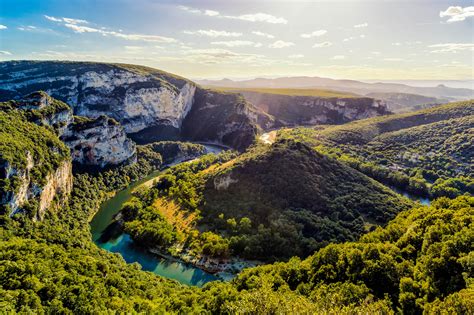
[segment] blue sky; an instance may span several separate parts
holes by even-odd
[[[40,1],[0,0],[0,60],[25,59],[82,60],[133,63],[151,66],[192,78],[207,78],[305,75],[355,79],[473,79],[474,27],[474,7],[471,1],[229,1],[209,1],[95,0],[44,0]]]

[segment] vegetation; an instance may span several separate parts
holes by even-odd
[[[0,179],[0,188],[2,195],[8,191],[16,191],[20,183],[20,173],[26,171],[30,159],[31,167],[29,174],[32,183],[39,185],[43,184],[47,175],[51,173],[58,168],[61,163],[69,158],[69,150],[57,137],[52,130],[37,125],[27,121],[23,111],[12,110],[8,111],[0,110],[0,164],[5,174]],[[12,176],[6,176],[8,172],[13,172]],[[0,103],[1,107],[5,106],[5,103]],[[16,173],[12,171],[16,169]]]
[[[474,142],[474,136],[471,130],[474,123],[473,101],[448,104],[431,109],[410,113],[379,117],[316,130],[303,128],[281,131],[279,137],[303,141],[323,153],[332,156],[375,179],[412,193],[432,197],[447,196],[454,197],[467,192],[473,194],[473,152],[470,144]]]
[[[330,127],[319,130],[301,129],[283,132],[281,139],[271,146],[257,145],[241,156],[231,152],[206,156],[196,161],[175,166],[162,176],[152,188],[138,192],[122,211],[127,232],[145,245],[157,245],[167,248],[178,241],[193,252],[223,259],[232,254],[268,260],[313,254],[305,259],[294,257],[287,261],[245,270],[231,282],[211,282],[202,288],[188,287],[141,270],[138,264],[128,264],[119,256],[100,249],[92,242],[88,222],[102,201],[119,189],[159,168],[168,157],[162,157],[159,150],[172,144],[137,146],[138,163],[95,173],[76,173],[69,203],[55,211],[46,211],[42,221],[35,221],[20,213],[12,217],[6,212],[0,212],[0,313],[96,314],[101,313],[178,313],[273,314],[286,313],[395,314],[469,314],[474,313],[474,197],[460,194],[472,190],[472,180],[470,154],[471,134],[465,130],[471,123],[472,107],[458,104],[409,116],[374,119],[352,125],[352,129]],[[8,108],[0,111],[0,149],[2,161],[19,168],[26,168],[26,152],[30,153],[35,163],[30,175],[38,182],[70,154],[51,129],[28,122],[23,112]],[[399,141],[411,149],[428,148],[443,155],[427,164],[402,164],[409,184],[415,187],[424,180],[431,179],[429,190],[432,195],[446,195],[457,198],[440,197],[429,206],[414,205],[353,168],[370,173],[362,167],[371,161],[380,168],[397,157],[395,146]],[[364,154],[378,147],[382,157]],[[444,165],[438,160],[443,158],[457,164]],[[428,134],[427,139],[412,139],[410,131],[418,138]],[[344,151],[345,147],[354,149],[354,155]],[[11,184],[3,180],[2,189]],[[200,148],[189,146],[191,153]],[[385,227],[377,226],[391,220]],[[429,172],[431,166],[437,177]]]
[[[411,203],[383,186],[354,170],[316,152],[303,144],[291,141],[281,141],[270,147],[258,146],[238,157],[232,159],[228,156],[208,157],[193,163],[179,165],[160,178],[154,188],[137,196],[135,201],[125,209],[126,231],[142,245],[147,247],[169,249],[171,244],[179,242],[198,254],[203,254],[206,243],[194,248],[195,240],[204,234],[181,229],[163,215],[171,207],[180,209],[174,210],[175,216],[179,214],[186,218],[191,217],[199,231],[213,233],[210,253],[216,252],[221,256],[236,255],[250,259],[258,259],[268,261],[287,259],[293,256],[305,257],[330,242],[341,242],[355,239],[374,225],[385,223],[401,211],[407,209]]]
[[[206,149],[203,145],[192,143],[185,142],[167,141],[162,141],[149,144],[142,146],[145,149],[149,149],[155,152],[160,154],[164,158],[163,163],[168,164],[172,162],[177,159],[182,159],[193,158],[197,157],[206,153]]]

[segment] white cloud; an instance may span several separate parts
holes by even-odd
[[[263,45],[260,43],[256,43],[252,41],[236,40],[232,41],[219,41],[211,42],[212,45],[219,45],[229,47],[247,46],[260,47]]]
[[[256,13],[254,14],[248,14],[236,16],[222,16],[225,18],[235,19],[253,22],[264,22],[274,24],[287,24],[287,20],[281,17],[276,17],[272,15],[264,13]]]
[[[133,41],[158,42],[167,43],[171,43],[176,42],[176,39],[162,36],[155,35],[137,34],[128,34],[124,33],[123,34],[121,30],[117,31],[109,30],[103,27],[99,29],[99,28],[82,25],[79,24],[89,24],[89,22],[85,20],[78,19],[64,18],[58,18],[45,15],[44,17],[49,20],[57,22],[64,22],[63,26],[70,29],[76,33],[82,34],[85,33],[95,33],[100,34],[104,36],[109,36],[123,39]]]
[[[352,27],[357,28],[363,28],[368,27],[368,23],[366,21],[365,23],[353,25],[355,26]]]
[[[57,22],[61,22],[63,21],[62,18],[58,18],[46,15],[44,15],[45,18],[51,21]]]
[[[316,43],[311,47],[316,48],[328,47],[332,46],[332,43],[327,41],[326,42]]]
[[[392,46],[401,46],[401,43],[399,42],[396,42],[392,43]]]
[[[365,34],[361,34],[359,37],[363,39],[364,38],[367,36]]]
[[[278,40],[268,46],[271,48],[283,48],[287,47],[294,46],[294,43],[292,42],[287,42],[280,40]]]
[[[85,20],[81,19],[68,18],[64,17],[54,17],[46,15],[44,15],[45,18],[51,21],[58,22],[64,22],[70,24],[89,24],[89,22]]]
[[[382,60],[387,61],[402,61],[405,59],[399,58],[385,58]]]
[[[450,6],[444,11],[440,11],[440,17],[449,17],[447,21],[449,23],[463,21],[467,18],[472,17],[474,17],[474,6],[464,7],[465,8],[458,6]]]
[[[327,30],[317,30],[310,33],[303,34],[299,35],[303,38],[307,38],[318,37],[326,34],[327,32]]]
[[[202,11],[198,9],[196,9],[186,6],[181,5],[177,7],[180,8],[180,9],[191,13],[202,14]]]
[[[243,35],[242,33],[234,32],[221,31],[213,30],[201,30],[193,31],[185,30],[187,31],[183,31],[183,33],[191,35],[196,35],[212,37],[239,37]]]
[[[76,33],[96,33],[100,34],[104,36],[110,36],[120,38],[127,40],[135,41],[156,42],[169,43],[176,42],[176,40],[172,38],[155,35],[133,34],[127,34],[119,32],[111,31],[89,27],[81,25],[69,24],[64,24],[64,26],[72,30]]]
[[[0,55],[12,55],[10,52],[6,51],[0,51]]]
[[[204,13],[204,15],[211,16],[218,16],[220,13],[218,11],[210,10],[205,10]]]
[[[304,57],[304,55],[302,54],[291,54],[293,55],[289,55],[288,58],[293,59],[299,59]]]
[[[343,55],[336,55],[331,58],[333,60],[341,60],[345,59],[345,56]]]
[[[89,22],[85,20],[80,19],[66,18],[64,17],[62,18],[64,22],[71,24],[88,24]]]
[[[379,55],[382,53],[378,51],[374,51],[372,52],[371,53],[371,54],[375,55]]]
[[[235,16],[227,15],[221,15],[220,12],[212,10],[202,10],[182,5],[177,7],[185,11],[195,14],[205,15],[215,17],[241,20],[253,22],[264,22],[274,24],[287,24],[287,20],[281,17],[277,17],[266,13],[261,13],[247,14]]]
[[[72,30],[77,33],[100,33],[105,31],[98,29],[90,27],[66,23],[64,26]]]
[[[0,24],[0,30],[7,29],[7,26]]]
[[[32,31],[37,30],[37,27],[35,26],[30,25],[28,26],[24,26],[18,27],[18,30],[25,31]]]
[[[275,36],[267,33],[265,33],[258,31],[252,31],[252,34],[259,36],[265,37],[271,39],[275,38]]]
[[[433,53],[456,53],[460,51],[474,51],[474,44],[472,43],[447,43],[445,44],[438,44],[427,46],[430,48],[436,48],[436,49],[429,52]]]

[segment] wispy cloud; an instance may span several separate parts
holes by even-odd
[[[352,27],[356,28],[363,28],[368,27],[368,23],[366,21],[365,23],[357,24]]]
[[[100,34],[104,36],[109,36],[123,39],[133,41],[157,42],[168,43],[177,42],[173,38],[155,35],[139,34],[128,34],[107,29],[88,26],[82,24],[89,24],[89,22],[85,20],[80,19],[64,18],[59,18],[45,15],[44,17],[51,21],[64,23],[62,25],[67,28],[70,29],[76,33],[82,34],[87,33],[95,33]]]
[[[180,57],[175,60],[179,61],[183,61],[195,63],[208,64],[240,64],[242,63],[249,64],[261,62],[264,58],[263,55],[243,53],[239,53],[235,52],[225,49],[215,48],[210,49],[194,49],[183,51],[184,57]]]
[[[293,55],[289,55],[288,58],[293,59],[299,59],[304,57],[304,55],[302,54],[291,54]]]
[[[62,17],[56,17],[45,15],[44,16],[45,18],[51,21],[58,22],[64,22],[70,24],[89,24],[88,20],[70,18]]]
[[[256,13],[254,14],[248,14],[236,16],[222,16],[225,18],[235,19],[253,22],[264,22],[274,24],[287,24],[287,20],[281,17],[276,17],[272,15],[264,13]]]
[[[447,43],[445,44],[438,44],[427,46],[430,48],[437,48],[429,52],[433,53],[456,53],[460,51],[474,51],[474,44],[472,43]]]
[[[294,43],[292,42],[288,42],[280,40],[278,40],[268,46],[271,48],[283,48],[287,47],[294,46]]]
[[[442,19],[444,17],[448,17],[447,23],[451,23],[456,22],[463,21],[467,18],[472,17],[474,17],[474,6],[464,7],[464,8],[460,6],[450,6],[444,11],[440,11],[439,15]]]
[[[0,51],[0,55],[13,55],[9,52],[7,51],[2,51],[4,50]]]
[[[192,31],[186,30],[182,32],[189,35],[196,35],[212,37],[239,37],[243,35],[242,33],[236,32],[219,31],[215,30],[200,30]]]
[[[326,34],[327,32],[327,30],[317,30],[310,33],[301,34],[300,36],[303,38],[307,38],[318,37]]]
[[[0,24],[0,30],[8,29],[7,28],[7,26]]]
[[[343,55],[336,55],[331,58],[333,60],[341,60],[345,59],[345,56]]]
[[[270,34],[258,31],[252,31],[252,34],[259,36],[264,37],[271,39],[275,38],[275,36]]]
[[[319,43],[316,43],[311,47],[316,48],[328,47],[332,46],[332,43],[327,41]]]
[[[183,5],[179,6],[178,7],[183,10],[191,13],[204,15],[211,16],[217,16],[221,14],[217,11],[211,10],[201,10],[193,8],[186,6],[181,6]]]
[[[239,40],[235,40],[233,41],[215,41],[210,43],[213,45],[219,45],[229,47],[249,46],[257,47],[261,47],[262,45],[261,43],[250,41]]]
[[[252,22],[264,22],[274,24],[287,24],[288,21],[282,17],[278,17],[265,13],[256,13],[240,15],[235,16],[231,15],[222,15],[220,12],[212,10],[203,10],[181,5],[177,7],[180,9],[194,14],[205,15],[215,17],[240,20]]]

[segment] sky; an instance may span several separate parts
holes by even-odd
[[[194,79],[209,78],[237,78],[295,76],[315,76],[352,79],[397,80],[474,80],[474,3],[470,1],[429,1],[425,0],[399,1],[357,1],[353,0],[335,1],[238,1],[232,0],[206,1],[108,0],[0,0],[0,61],[13,60],[72,60],[128,63],[146,65]]]

